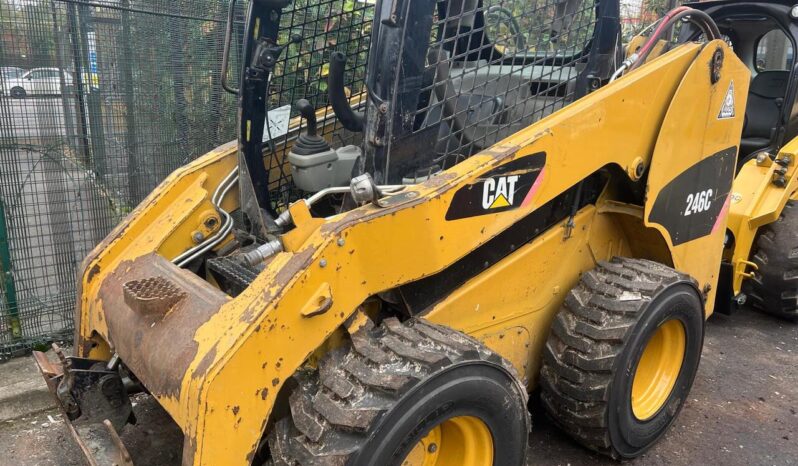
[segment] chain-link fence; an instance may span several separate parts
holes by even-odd
[[[222,90],[221,62],[229,0],[0,0],[0,360],[52,340],[71,338],[77,269],[85,255],[172,170],[235,137],[236,98]],[[300,33],[303,42],[290,46],[272,84],[271,105],[276,114],[296,115],[287,105],[304,96],[320,107],[327,102],[325,83],[329,54],[338,49],[350,56],[347,79],[350,92],[361,91],[374,0],[295,0],[283,17],[283,40]],[[235,8],[229,82],[238,82],[237,46],[241,43],[246,3],[240,0]]]

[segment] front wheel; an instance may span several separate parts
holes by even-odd
[[[27,94],[24,88],[18,86],[14,86],[10,91],[10,96],[18,99],[25,98]]]
[[[541,398],[548,413],[560,427],[586,447],[616,458],[632,458],[640,455],[656,443],[673,422],[684,404],[697,372],[704,336],[704,317],[702,299],[690,278],[668,267],[650,261],[616,258],[584,274],[580,282],[567,296],[563,307],[555,320],[544,351],[544,361],[541,371]]]
[[[367,326],[354,334],[348,346],[331,352],[323,359],[318,370],[295,376],[298,385],[289,398],[290,416],[276,422],[268,441],[272,464],[283,465],[488,466],[520,466],[524,464],[530,423],[525,389],[514,375],[510,365],[479,342],[456,331],[418,319],[402,323],[395,319],[388,319],[376,328]]]

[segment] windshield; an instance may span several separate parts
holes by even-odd
[[[377,148],[373,152],[378,174],[387,184],[414,183],[455,165],[461,161],[561,109],[579,96],[577,81],[589,58],[588,50],[593,39],[599,2],[595,0],[451,0],[438,3],[432,19],[421,9],[414,11],[412,19],[407,19],[402,39],[415,46],[402,48],[398,64],[383,57],[384,66],[400,70],[399,78],[374,72],[368,79],[380,80],[371,86],[387,101],[393,89],[401,89],[403,95],[410,95],[413,88],[418,98],[407,99],[401,118],[403,125],[392,128],[389,137],[404,142]],[[424,37],[416,24],[423,24],[431,30]],[[392,44],[389,33],[382,33],[380,39]],[[417,46],[423,40],[427,41],[427,47]],[[412,152],[402,147],[414,147]]]

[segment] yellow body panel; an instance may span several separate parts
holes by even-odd
[[[678,270],[687,271],[698,283],[705,295],[708,315],[712,311],[722,252],[729,198],[726,193],[715,192],[708,200],[712,203],[724,204],[718,221],[709,235],[675,246],[674,240],[663,225],[652,222],[650,218],[656,195],[674,178],[674,174],[683,173],[699,162],[729,148],[731,140],[736,154],[738,147],[738,139],[743,127],[743,118],[719,118],[729,90],[733,88],[734,112],[738,115],[744,114],[749,80],[749,70],[727,49],[718,45],[714,44],[703,49],[696,63],[708,63],[717,50],[726,51],[723,76],[713,85],[706,87],[709,69],[693,66],[685,76],[671,105],[657,141],[648,182],[649,195],[646,205],[647,225],[659,230],[667,241],[673,257],[673,266]],[[721,173],[704,171],[693,187],[693,192],[683,193],[681,199],[698,195],[704,190],[705,183],[712,181]],[[686,211],[689,206],[681,204],[679,221],[689,221]]]
[[[477,337],[514,364],[520,376],[534,386],[540,365],[540,355],[551,323],[568,291],[575,285],[580,273],[590,269],[600,260],[607,260],[616,255],[624,255],[625,250],[612,248],[593,249],[589,240],[617,241],[624,235],[613,223],[596,221],[597,212],[595,207],[586,207],[575,218],[576,227],[569,239],[564,237],[564,221],[468,282],[432,309],[426,316],[431,321],[452,327]]]
[[[733,265],[733,278],[732,289],[735,295],[740,293],[743,281],[751,276],[752,268],[756,266],[749,260],[756,235],[759,228],[777,220],[789,199],[798,199],[798,138],[784,145],[777,155],[779,159],[788,160],[785,187],[776,186],[773,182],[774,172],[780,167],[767,156],[763,156],[760,160],[752,159],[743,166],[735,179],[730,205],[728,228],[734,240],[734,247],[728,250],[726,259]]]
[[[284,239],[287,251],[276,255],[252,284],[233,300],[189,272],[172,267],[167,261],[191,246],[191,236],[208,210],[211,193],[236,162],[235,146],[225,146],[173,174],[86,260],[79,302],[78,354],[103,357],[116,350],[185,432],[184,465],[248,465],[259,440],[269,426],[270,416],[284,382],[331,338],[369,297],[442,271],[532,212],[601,169],[618,182],[627,180],[640,162],[651,167],[647,200],[654,202],[657,188],[720,147],[737,146],[742,119],[742,100],[736,118],[716,124],[706,121],[732,79],[741,83],[737,95],[742,96],[749,75],[722,40],[705,45],[686,44],[427,181],[389,198],[383,208],[369,205],[324,220],[314,219],[300,206],[291,206],[298,227]],[[655,224],[645,227],[648,206],[627,206],[614,200],[610,187],[595,205],[580,209],[569,228],[559,223],[467,283],[425,312],[426,318],[476,335],[511,361],[533,388],[542,350],[552,317],[581,272],[614,255],[638,254],[642,237],[664,247],[651,253],[714,288],[717,273],[696,257],[690,243],[674,248],[666,230]],[[207,297],[194,308],[173,310],[152,322],[129,318],[121,321],[126,332],[146,334],[181,318],[195,326],[168,332],[180,354],[158,354],[167,361],[139,361],[119,326],[122,315],[133,315],[112,291],[125,281],[155,273],[164,274]],[[485,173],[502,165],[542,151],[548,155],[541,183],[528,205],[504,212],[448,221],[444,219],[456,191],[478,182]],[[720,82],[712,85],[707,71],[713,51],[720,47],[726,54]],[[699,238],[700,248],[721,253],[722,233]],[[328,309],[315,313],[320,298],[333,300]],[[172,367],[150,375],[148,368],[157,363]],[[662,146],[680,129],[679,143]],[[201,309],[203,302],[218,303],[211,313]],[[232,210],[238,201],[231,195],[224,207]]]

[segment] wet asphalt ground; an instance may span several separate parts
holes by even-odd
[[[798,465],[798,325],[786,323],[752,311],[742,310],[730,317],[719,315],[709,319],[703,357],[696,382],[682,413],[666,436],[650,451],[638,459],[623,463],[629,465]],[[29,466],[60,466],[83,465],[81,457],[57,411],[51,410],[0,424],[0,465]],[[180,432],[155,402],[145,396],[138,396],[134,410],[139,421],[136,426],[127,426],[121,434],[137,465],[160,466],[180,465],[182,439]],[[618,463],[594,454],[575,444],[548,421],[533,399],[533,429],[529,439],[528,465],[614,465]]]

